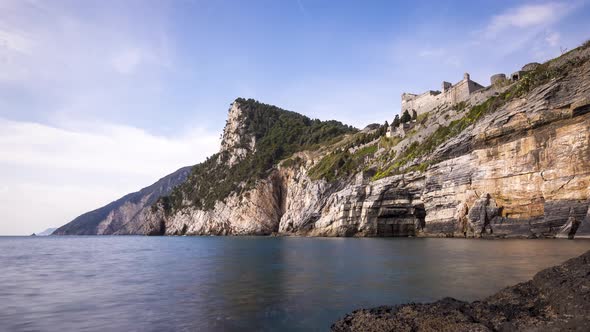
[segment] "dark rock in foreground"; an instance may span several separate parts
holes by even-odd
[[[560,265],[546,269],[536,274],[532,280],[509,287],[483,300],[470,303],[448,298],[426,304],[409,304],[357,310],[331,325],[332,331],[590,331],[590,250],[581,256],[571,259]]]

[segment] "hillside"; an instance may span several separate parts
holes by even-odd
[[[404,124],[394,119],[394,126],[372,125],[359,132],[336,121],[323,122],[251,100],[237,99],[230,108],[220,152],[193,168],[187,180],[124,225],[114,223],[109,229],[115,234],[222,235],[269,234],[273,233],[315,236],[441,236],[496,237],[590,237],[589,200],[590,172],[590,44],[586,44],[544,64],[527,65],[516,75],[487,87],[472,85],[476,88],[457,103],[444,98],[451,92],[432,92],[433,103],[420,104],[419,114],[402,116]],[[420,96],[403,94],[402,104],[406,106]]]
[[[136,192],[127,195],[102,207],[79,216],[70,222],[54,231],[51,235],[95,235],[112,234],[124,227],[127,224],[141,217],[140,213],[145,207],[149,207],[157,201],[159,197],[166,195],[175,187],[179,184],[185,181],[192,167],[184,167],[165,177],[153,184]]]
[[[49,228],[41,232],[35,234],[38,236],[48,236],[52,234],[56,229],[57,228]]]
[[[57,230],[53,235],[73,235],[140,234],[161,235],[160,222],[150,223],[150,214],[157,208],[149,208],[158,200],[168,216],[188,207],[195,207],[211,211],[215,203],[234,193],[250,189],[260,180],[268,176],[279,161],[295,152],[307,149],[316,149],[343,135],[356,132],[354,128],[335,121],[326,121],[314,120],[302,115],[249,99],[238,98],[231,106],[228,119],[224,131],[220,152],[210,157],[204,162],[191,167],[186,167],[135,193],[130,194],[101,208],[82,215]]]

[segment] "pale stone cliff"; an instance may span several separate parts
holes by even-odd
[[[203,235],[290,234],[313,236],[446,236],[489,237],[590,237],[590,47],[586,45],[541,66],[518,81],[479,90],[472,98],[460,104],[444,104],[418,118],[410,131],[400,138],[386,138],[375,128],[347,134],[314,149],[298,151],[269,170],[249,186],[244,178],[229,195],[215,200],[210,206],[194,203],[189,194],[198,188],[198,182],[187,182],[172,194],[175,200],[160,199],[154,206],[144,206],[131,221],[121,225],[105,223],[96,229],[103,233],[129,234]],[[237,100],[230,108],[220,153],[212,157],[219,167],[227,167],[232,172],[240,163],[256,157],[261,138],[248,131],[248,121],[252,121],[249,111]],[[193,169],[193,177],[202,176]]]

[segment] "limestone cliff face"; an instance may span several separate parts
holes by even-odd
[[[413,162],[440,160],[423,171],[408,171],[372,182],[370,172],[362,172],[353,177],[343,177],[336,181],[312,180],[308,171],[322,157],[299,155],[304,163],[294,166],[275,168],[268,177],[257,182],[255,187],[245,192],[233,194],[207,211],[192,207],[184,208],[170,216],[161,216],[164,234],[294,234],[314,236],[397,236],[546,237],[590,236],[589,214],[590,181],[590,62],[582,61],[565,75],[537,87],[522,97],[512,100],[438,147],[431,153]],[[574,56],[588,59],[588,50]],[[223,146],[233,146],[235,141],[231,138]],[[227,124],[235,132],[240,125]],[[235,160],[239,160],[243,151],[238,151]],[[457,110],[452,116],[462,117]]]
[[[239,102],[233,102],[228,113],[228,118],[223,131],[222,142],[220,153],[226,153],[231,157],[226,162],[227,167],[230,167],[234,165],[245,158],[247,154],[253,152],[255,147],[256,141],[255,136],[251,133],[247,132],[245,118],[247,117]]]
[[[232,104],[224,131],[221,149],[208,163],[193,169],[193,174],[167,197],[148,207],[149,200],[140,201],[141,209],[121,209],[98,224],[94,231],[99,234],[202,235],[264,235],[273,234],[317,236],[424,236],[511,237],[590,237],[590,47],[578,49],[539,67],[539,79],[531,76],[511,85],[481,89],[462,105],[442,105],[417,121],[415,128],[406,132],[402,138],[387,141],[376,125],[355,134],[338,125],[334,127],[265,105],[257,110],[257,104],[242,99]],[[251,171],[277,155],[284,159],[262,173]],[[309,138],[320,133],[323,140],[319,145]],[[488,112],[478,112],[485,106]],[[257,177],[243,174],[263,174]],[[113,220],[128,220],[123,224]],[[282,118],[291,117],[288,123]]]
[[[361,185],[351,184],[328,199],[329,204],[322,210],[312,234],[323,235],[365,234],[406,235],[410,232],[417,235],[440,236],[565,237],[573,233],[577,237],[589,237],[590,167],[590,62],[586,61],[566,76],[539,86],[524,97],[513,101],[477,122],[474,126],[439,147],[424,159],[445,159],[431,166],[424,172],[412,172]],[[467,210],[466,220],[462,223],[458,215],[461,209]],[[587,52],[579,56],[589,57]]]

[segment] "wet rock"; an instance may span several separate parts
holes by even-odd
[[[590,257],[590,251],[578,257],[571,259],[561,265],[546,269],[536,274],[532,280],[509,287],[483,300],[470,303],[446,298],[433,303],[421,304],[409,304],[357,310],[347,315],[332,325],[332,331],[344,332],[361,331],[586,331],[590,330]]]

